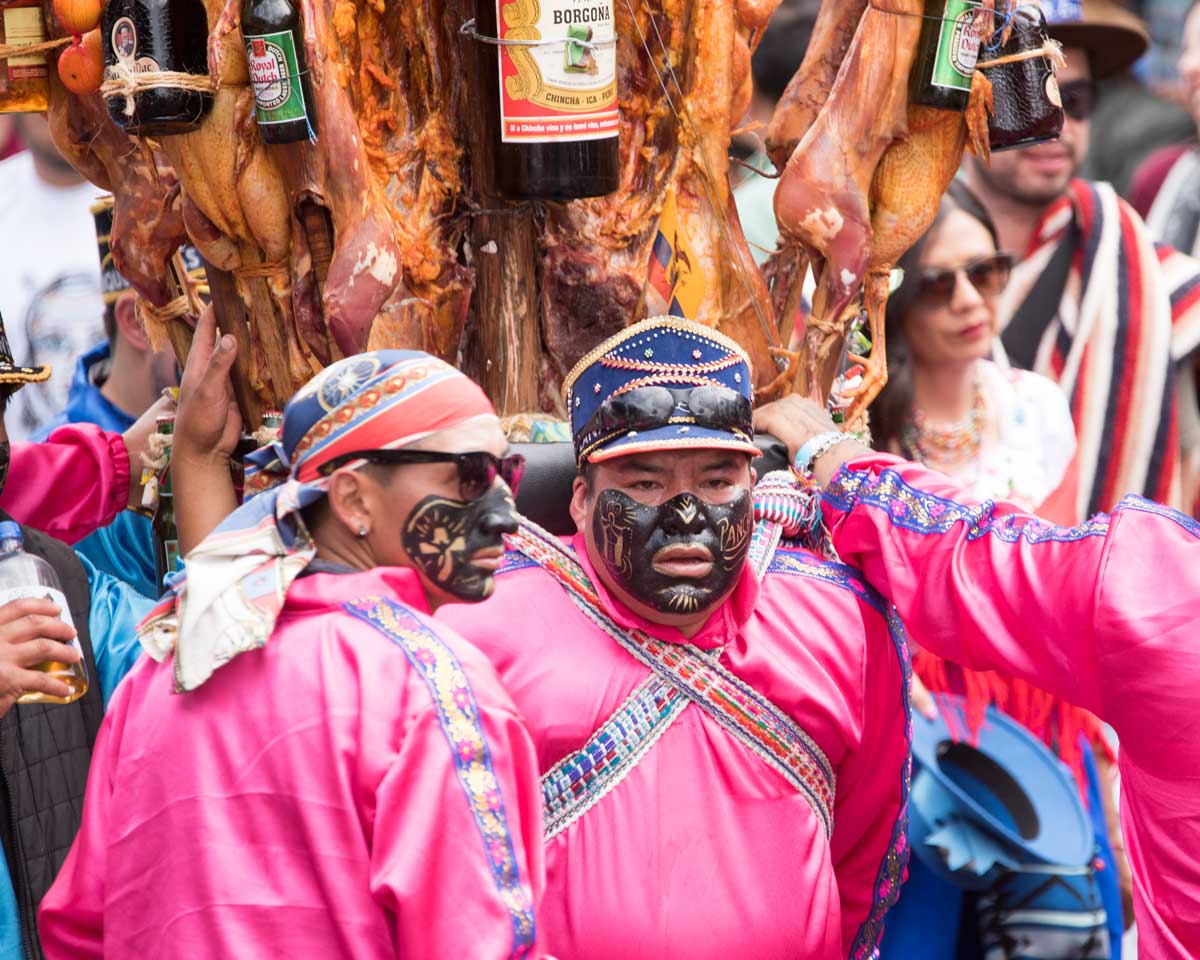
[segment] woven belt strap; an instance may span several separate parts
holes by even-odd
[[[586,616],[653,672],[579,751],[568,756],[542,777],[547,839],[577,819],[625,776],[689,703],[694,703],[786,779],[807,798],[830,836],[836,781],[833,769],[822,751],[789,716],[718,662],[717,657],[690,645],[667,643],[638,630],[624,630],[605,614],[593,584],[574,555],[559,540],[527,520],[509,542],[557,579]],[[773,524],[758,524],[751,559],[755,572],[762,577],[780,538]]]

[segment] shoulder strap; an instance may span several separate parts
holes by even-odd
[[[807,799],[831,836],[836,782],[832,767],[822,751],[789,716],[705,652],[689,645],[665,643],[639,630],[625,630],[605,614],[594,587],[576,558],[555,537],[526,522],[511,542],[558,580],[585,615],[655,675],[703,710],[745,746],[787,779]],[[764,533],[777,543],[779,530]],[[765,571],[771,559],[767,556],[760,570]]]
[[[1078,225],[1073,221],[1043,270],[1001,334],[1001,341],[1013,365],[1028,370],[1034,369],[1038,352],[1044,333],[1053,319],[1057,315],[1075,252],[1078,247],[1080,237]]]

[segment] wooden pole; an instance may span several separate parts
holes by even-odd
[[[476,275],[473,308],[478,337],[472,345],[477,354],[471,370],[502,417],[541,410],[541,360],[545,353],[541,343],[538,246],[539,214],[536,205],[510,203],[484,193],[484,186],[490,183],[495,157],[493,125],[500,121],[492,112],[487,95],[469,98],[472,174],[479,191],[481,208],[474,214],[470,238]],[[482,70],[496,71],[496,49],[482,44],[472,42],[476,53],[463,58],[468,78],[467,90],[486,91]]]

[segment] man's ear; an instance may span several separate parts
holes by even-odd
[[[150,348],[149,340],[137,311],[135,298],[131,296],[123,296],[118,298],[114,306],[116,324],[119,336],[138,352],[143,353],[149,352]]]
[[[590,493],[589,485],[582,476],[577,476],[574,481],[572,499],[570,505],[570,514],[579,532],[585,531],[588,510],[587,503]]]
[[[370,529],[372,520],[370,506],[371,494],[368,488],[371,479],[361,471],[347,470],[339,470],[331,477],[327,497],[330,514],[342,525],[353,534],[357,535],[360,529]]]

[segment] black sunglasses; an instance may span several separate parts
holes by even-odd
[[[917,275],[917,297],[934,305],[943,306],[949,303],[955,292],[959,276],[963,275],[978,292],[986,296],[996,296],[1002,292],[1007,284],[1015,258],[1009,253],[997,253],[971,261],[962,267],[952,269],[924,270]]]
[[[429,451],[399,450],[363,450],[341,456],[323,465],[318,472],[323,475],[327,475],[349,462],[362,459],[377,464],[400,465],[454,462],[458,470],[460,497],[466,501],[478,500],[491,488],[497,475],[503,480],[515,496],[518,489],[525,465],[525,457],[516,454],[500,457],[485,451],[475,451],[464,453],[452,453]]]
[[[661,427],[669,423],[680,406],[696,425],[725,431],[735,430],[752,434],[752,404],[748,398],[728,387],[711,386],[677,389],[660,386],[642,387],[605,400],[590,419],[582,433],[585,444],[590,443],[593,435],[600,436],[619,431],[630,431]]]
[[[1093,81],[1084,79],[1067,82],[1059,85],[1059,91],[1064,113],[1075,121],[1082,121],[1089,119],[1095,110],[1097,99],[1097,87]]]

